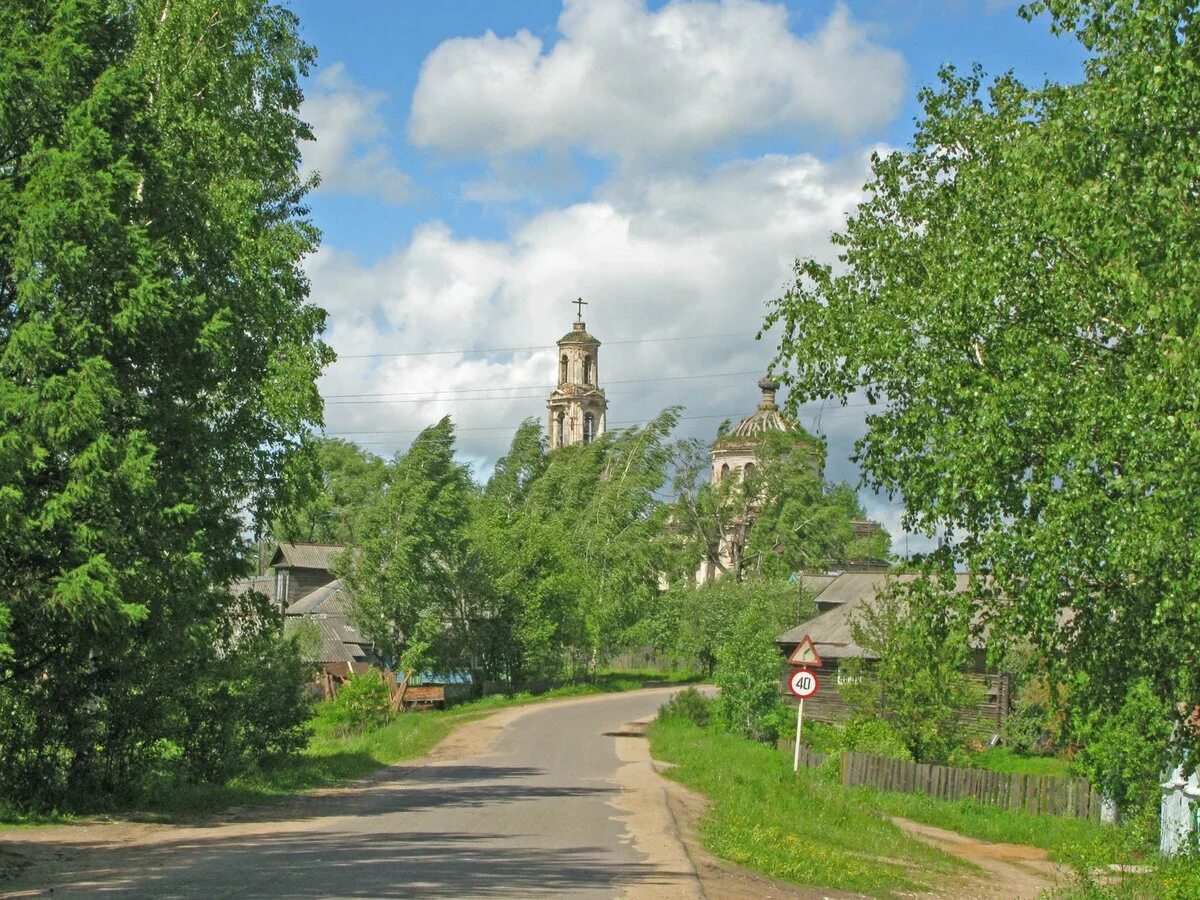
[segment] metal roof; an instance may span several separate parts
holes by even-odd
[[[348,598],[342,588],[342,583],[341,579],[335,579],[298,599],[287,608],[286,614],[292,616],[318,613],[348,615],[350,603]]]
[[[306,543],[287,543],[281,542],[271,560],[271,567],[291,567],[324,570],[328,571],[335,556],[346,549],[346,545],[338,544]]]
[[[810,637],[818,654],[822,659],[860,657],[868,655],[864,649],[853,641],[851,620],[855,611],[865,604],[873,603],[892,583],[913,581],[917,574],[847,573],[835,577],[816,597],[818,604],[826,610],[807,622],[799,624],[776,639],[779,644],[798,644],[806,634]],[[969,582],[968,574],[958,574],[955,578],[954,594],[967,590]],[[829,576],[811,576],[815,579]]]

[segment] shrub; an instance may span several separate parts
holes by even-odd
[[[340,688],[328,711],[328,719],[342,731],[363,731],[386,724],[390,716],[389,689],[378,670],[372,668],[358,675],[352,675]]]
[[[717,666],[714,680],[721,691],[714,705],[714,719],[723,729],[759,742],[771,742],[777,738],[775,711],[779,701],[779,683],[782,659],[774,642],[775,629],[755,609],[744,610],[730,635],[717,651]]]
[[[659,708],[658,717],[662,721],[675,720],[686,720],[704,728],[711,722],[711,708],[712,702],[698,691],[695,687],[690,687],[675,694]]]
[[[1080,768],[1105,796],[1114,802],[1122,817],[1128,820],[1154,821],[1160,796],[1159,778],[1167,760],[1167,750],[1171,734],[1171,713],[1156,695],[1147,679],[1138,679],[1132,683],[1120,707],[1107,715],[1095,713],[1077,728],[1083,745],[1077,759]]]
[[[961,598],[951,594],[940,580],[924,578],[895,586],[873,606],[860,608],[851,622],[853,637],[875,660],[851,659],[845,666],[851,682],[838,689],[858,719],[886,718],[913,758],[921,762],[944,762],[965,737],[964,712],[982,699],[982,689],[962,671],[972,656],[969,641],[970,608],[961,608]]]

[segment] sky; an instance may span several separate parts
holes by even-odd
[[[1011,70],[1028,82],[1076,80],[1083,60],[1077,44],[1052,35],[1045,20],[1026,23],[1007,0],[878,0],[858,2],[765,2],[761,0],[522,0],[455,0],[434,4],[371,0],[291,0],[304,36],[319,52],[301,110],[316,139],[303,145],[304,167],[322,177],[309,203],[323,246],[305,261],[313,302],[329,311],[327,340],[340,356],[322,378],[327,434],[347,438],[384,457],[405,449],[419,430],[450,414],[458,429],[459,455],[483,479],[526,417],[543,420],[555,375],[554,342],[572,327],[575,299],[582,296],[588,330],[601,341],[597,374],[608,395],[610,429],[644,422],[667,406],[683,407],[678,436],[712,439],[720,422],[750,413],[759,398],[756,383],[776,352],[771,333],[755,340],[770,303],[784,291],[796,257],[834,258],[829,239],[864,195],[871,154],[909,145],[922,88],[935,84],[940,66],[981,64],[990,76]],[[864,427],[861,403],[813,403],[800,406],[800,424],[828,440],[827,478],[859,483],[851,452]],[[927,549],[931,540],[902,533],[900,501],[860,490],[867,513],[887,526],[898,553]]]

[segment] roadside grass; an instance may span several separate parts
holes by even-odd
[[[994,747],[972,755],[969,760],[970,766],[1000,773],[1021,774],[1047,776],[1070,777],[1072,773],[1068,762],[1053,756],[1041,756],[1020,754],[1008,747]]]
[[[1127,829],[1088,820],[1051,816],[1041,816],[982,803],[972,799],[949,801],[918,793],[888,792],[869,787],[855,787],[844,790],[863,806],[884,815],[901,817],[993,843],[1023,844],[1045,850],[1054,861],[1076,865],[1085,855],[1105,858],[1108,863],[1129,862],[1131,835]]]
[[[648,731],[653,756],[675,765],[666,775],[708,796],[712,804],[701,828],[705,846],[719,856],[775,878],[883,897],[901,896],[926,889],[932,877],[958,876],[973,870],[970,866],[903,833],[898,827],[866,808],[858,798],[809,769],[793,775],[790,760],[775,749],[678,720],[655,722]]]
[[[800,883],[888,897],[918,890],[937,878],[972,870],[969,866],[907,836],[890,822],[890,817],[901,817],[983,841],[1037,847],[1075,873],[1070,883],[1057,889],[1053,896],[1069,900],[1165,898],[1172,900],[1200,897],[1200,856],[1166,861],[1150,848],[1148,823],[1117,826],[1070,818],[1032,815],[970,800],[946,801],[919,793],[888,792],[868,787],[843,788],[829,770],[803,768],[793,776],[790,756],[772,748],[676,719],[656,722],[649,731],[653,756],[676,765],[666,775],[707,795],[711,806],[701,828],[705,846],[717,855],[767,875]],[[1123,873],[1110,867],[1129,867]]]
[[[233,808],[277,803],[299,793],[366,777],[382,767],[425,755],[457,727],[501,708],[539,703],[555,699],[622,692],[648,686],[697,680],[693,673],[644,671],[632,672],[604,672],[591,681],[564,685],[536,695],[525,692],[495,695],[455,705],[448,709],[403,713],[384,726],[359,733],[341,734],[329,719],[327,704],[319,704],[311,721],[312,735],[306,748],[297,754],[271,760],[256,770],[219,785],[191,783],[178,777],[161,776],[148,779],[136,796],[117,798],[82,798],[69,810],[26,813],[0,804],[0,827],[26,827],[66,823],[84,816],[110,815],[133,820],[183,821]]]

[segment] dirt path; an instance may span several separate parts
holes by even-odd
[[[986,870],[987,878],[979,880],[972,879],[969,884],[951,887],[939,896],[971,898],[994,898],[998,900],[1034,900],[1045,892],[1064,885],[1069,877],[1069,869],[1051,861],[1044,850],[1026,845],[991,843],[966,837],[957,833],[897,817],[891,819],[896,825],[917,839]]]

